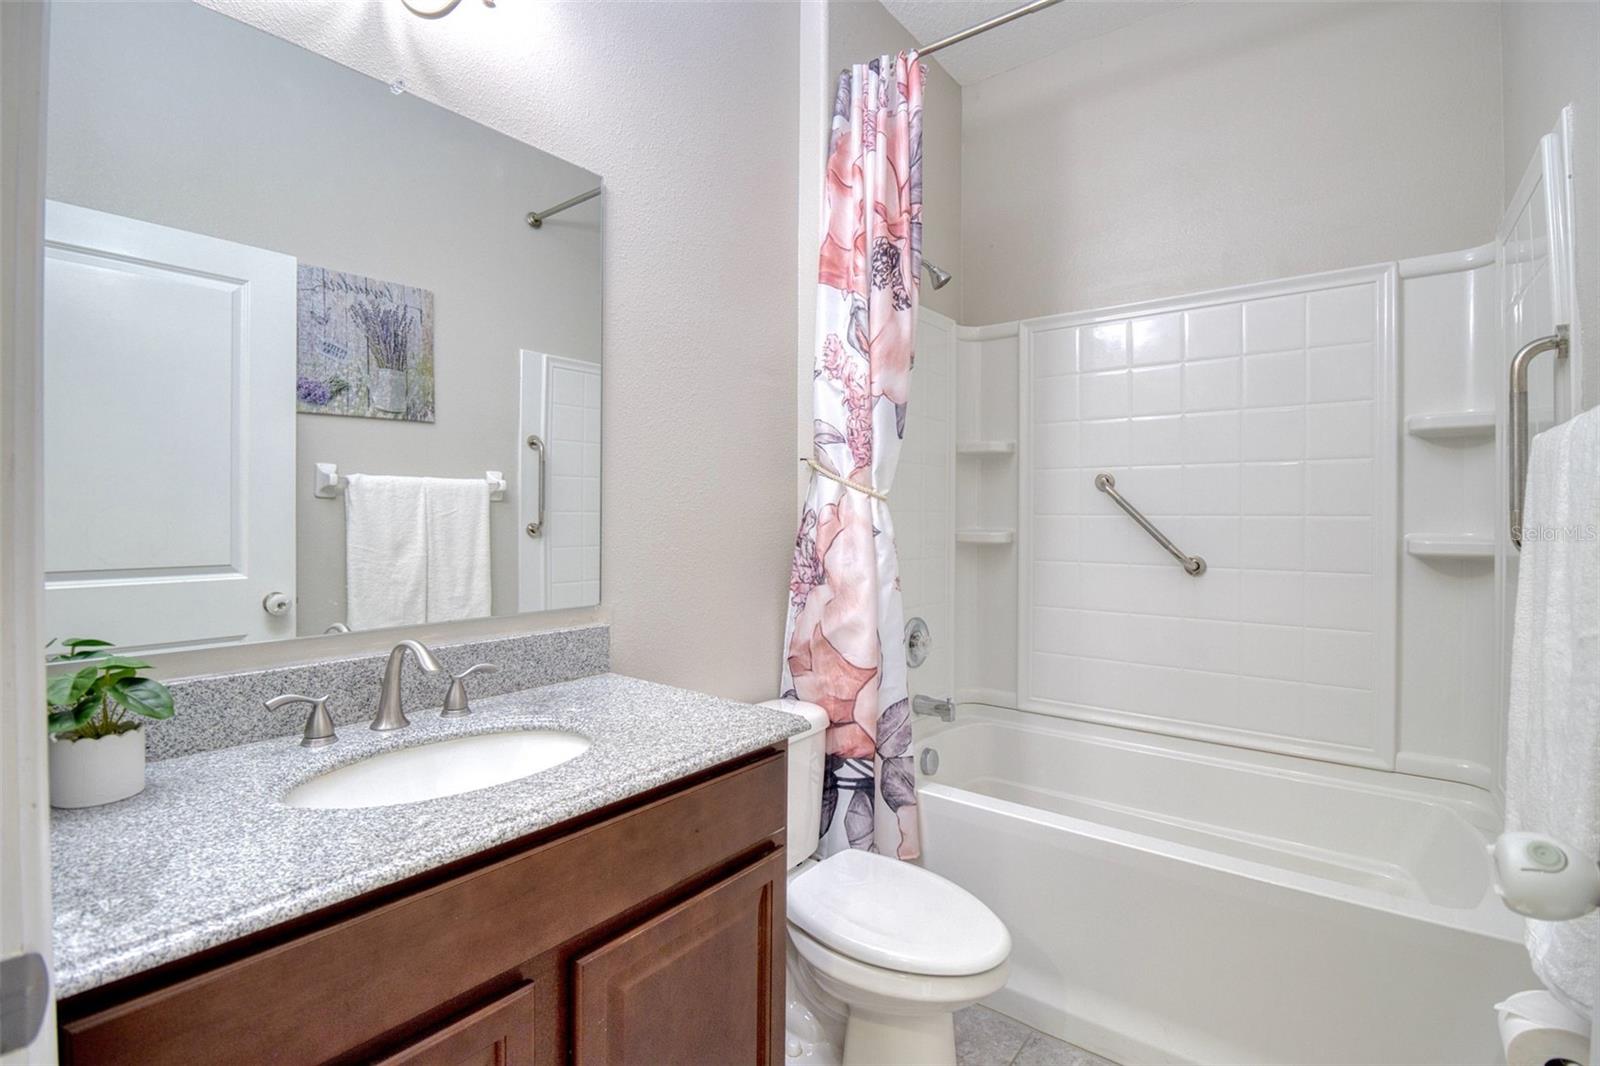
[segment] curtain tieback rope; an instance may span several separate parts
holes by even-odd
[[[849,479],[822,466],[813,459],[802,456],[801,461],[808,465],[814,473],[830,480],[879,500],[887,502],[888,494],[872,487]]]

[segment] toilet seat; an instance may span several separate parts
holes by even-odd
[[[846,956],[821,943],[791,922],[788,929],[790,944],[809,967],[812,979],[825,991],[854,1010],[863,1010],[890,1015],[922,1016],[952,1010],[988,997],[1005,985],[1009,970],[1008,961],[976,974],[940,976],[917,974],[874,966]]]
[[[953,883],[919,866],[854,849],[835,854],[797,873],[788,884],[788,916],[792,929],[846,961],[899,976],[987,978],[1008,959],[1012,943],[1006,927],[980,900]]]

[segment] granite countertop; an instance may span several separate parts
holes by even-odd
[[[51,831],[57,995],[68,996],[251,933],[531,833],[779,741],[805,727],[801,717],[613,674],[603,674],[473,701],[473,715],[445,720],[435,711],[412,711],[412,726],[396,733],[374,733],[363,725],[342,726],[337,744],[311,751],[289,737],[153,762],[142,794],[104,807],[53,812]],[[558,728],[586,736],[592,747],[569,762],[533,776],[468,793],[403,805],[346,810],[297,809],[282,803],[284,791],[319,774],[376,753],[458,736],[531,728]]]

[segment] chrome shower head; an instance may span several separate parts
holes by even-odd
[[[921,264],[928,275],[935,290],[941,289],[952,280],[953,275],[937,266],[924,257]]]

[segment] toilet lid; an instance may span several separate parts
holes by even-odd
[[[832,855],[794,877],[788,887],[788,920],[831,949],[857,961],[905,973],[945,976],[963,976],[985,972],[1006,961],[1012,945],[1007,928],[979,899],[957,885],[919,866],[854,849]]]

